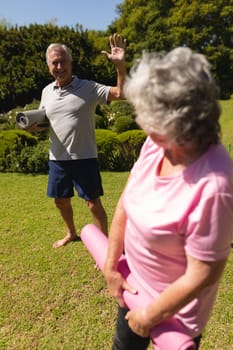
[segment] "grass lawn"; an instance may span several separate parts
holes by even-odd
[[[0,253],[0,350],[110,350],[114,330],[116,311],[116,302],[108,296],[102,274],[94,269],[94,262],[81,242],[72,243],[65,247],[56,250],[52,248],[53,241],[63,237],[64,233],[63,223],[51,199],[46,198],[47,176],[40,175],[36,176],[15,174],[0,174],[0,228],[1,232]],[[233,281],[232,272],[233,258],[231,253],[224,275],[214,311],[204,334],[201,350],[233,350],[233,314],[232,307],[233,293],[232,289]],[[110,222],[118,198],[127,179],[128,173],[102,173],[105,194],[103,201]],[[233,101],[221,101],[223,112],[221,120],[223,138],[223,142],[233,156]],[[76,226],[78,231],[86,224],[91,222],[91,216],[82,200],[75,198],[73,202]]]
[[[233,157],[233,99],[230,100],[222,101],[220,101],[220,102],[222,110],[222,114],[220,120],[220,122],[222,130],[222,141],[223,143],[229,151],[231,155],[232,159]]]
[[[0,350],[31,350],[38,349],[55,350],[110,349],[115,319],[116,304],[107,294],[102,274],[94,269],[94,263],[81,242],[73,243],[63,248],[56,250],[52,248],[52,242],[64,236],[64,226],[52,201],[45,196],[47,176],[29,176],[13,174],[0,174],[1,201],[0,218],[1,235],[0,248]],[[110,219],[118,197],[127,177],[126,173],[116,174],[103,174],[105,190],[104,204]],[[76,198],[73,202],[77,228],[79,230],[87,223],[92,222],[85,204],[81,200]]]
[[[36,176],[13,174],[0,174],[1,201],[0,218],[1,239],[0,246],[0,349],[7,350],[110,350],[116,313],[116,303],[108,295],[101,272],[94,269],[94,263],[81,242],[72,243],[65,247],[56,250],[52,248],[53,241],[63,237],[63,223],[51,200],[46,197],[47,176],[40,175]],[[233,281],[232,274],[232,253],[222,281],[220,292],[215,309],[204,336],[201,350],[232,350],[233,328],[233,321],[232,302],[233,298],[232,285]],[[102,173],[105,192],[103,201],[110,221],[114,210],[116,202],[127,178],[128,173]],[[75,198],[73,202],[77,229],[79,230],[87,223],[91,223],[91,218],[85,205],[82,200]]]

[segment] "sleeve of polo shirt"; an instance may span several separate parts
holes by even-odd
[[[97,94],[98,102],[98,103],[103,104],[107,104],[108,100],[108,98],[109,92],[111,87],[109,86],[104,85],[96,83],[95,84],[95,89]]]

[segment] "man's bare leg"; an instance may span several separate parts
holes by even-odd
[[[55,242],[54,242],[53,246],[54,248],[58,248],[64,246],[72,241],[73,241],[77,240],[77,236],[73,218],[73,209],[71,205],[71,198],[56,198],[55,200],[55,204],[57,208],[58,208],[63,219],[67,227],[67,235],[62,239]]]
[[[108,225],[107,216],[104,208],[102,205],[100,198],[98,198],[87,202],[88,207],[92,214],[94,223],[105,235],[108,235]]]

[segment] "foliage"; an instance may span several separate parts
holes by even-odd
[[[134,163],[137,159],[139,155],[140,151],[141,148],[146,138],[146,133],[142,130],[129,130],[131,131],[126,131],[118,135],[118,139],[120,143],[121,163],[121,167],[119,170],[127,171],[130,170]]]
[[[129,171],[136,160],[139,154],[142,145],[146,137],[145,133],[141,130],[132,130],[125,132],[121,134],[117,134],[109,130],[102,130],[98,129],[96,132],[96,136],[98,152],[98,156],[101,170],[116,171]]]
[[[196,51],[205,54],[212,65],[218,84],[219,84],[222,98],[229,98],[233,90],[233,83],[231,77],[233,73],[233,0],[209,0],[205,1],[195,0],[161,0],[157,1],[137,0],[125,0],[119,8],[120,12],[120,17],[115,22],[116,30],[128,39],[128,52],[131,62],[140,55],[143,50],[150,51],[168,51],[177,46],[187,46]]]
[[[117,140],[117,136],[114,132],[109,130],[97,129],[96,132],[96,140],[98,152],[98,156],[100,168],[102,170],[108,170],[112,171],[118,169],[116,168],[118,149],[119,151],[119,141]]]
[[[121,116],[117,118],[116,118],[113,125],[112,130],[118,134],[119,134],[126,131],[135,129],[139,129],[139,127],[138,125],[132,117],[128,116]]]
[[[169,26],[172,30],[171,34],[174,46],[190,46],[192,49],[202,53],[207,56],[213,67],[217,80],[219,84],[222,98],[229,98],[231,93],[233,90],[233,82],[229,75],[232,75],[233,69],[233,63],[232,59],[233,55],[233,29],[232,25],[233,17],[233,0],[210,0],[203,2],[197,0],[193,0],[190,2],[183,0],[179,0],[174,8],[170,11]]]
[[[135,113],[134,109],[132,105],[129,101],[125,100],[122,100],[118,101],[111,101],[110,105],[109,106],[109,112],[114,118],[115,120],[117,117],[124,116],[129,116],[134,117]]]
[[[29,174],[27,173],[36,174],[41,173],[45,174],[48,173],[48,143],[40,142],[39,144],[33,147],[27,146],[22,149],[20,153],[18,153],[15,151],[9,153],[6,157],[6,168],[3,170],[10,172],[15,172]]]
[[[138,155],[140,151],[140,149],[146,138],[146,133],[142,130],[130,130],[132,131],[127,131],[122,133],[118,135],[118,139],[125,147],[126,145],[130,148],[126,151],[130,153],[134,152]]]
[[[51,79],[45,60],[45,52],[48,45],[52,42],[59,42],[67,44],[73,50],[73,73],[81,78],[90,79],[109,85],[116,85],[116,79],[115,68],[100,51],[105,50],[109,51],[109,35],[116,31],[126,38],[128,43],[126,54],[128,70],[143,51],[168,51],[177,46],[190,46],[193,50],[205,54],[211,63],[218,83],[220,87],[221,98],[229,98],[233,91],[233,82],[231,78],[233,74],[233,0],[209,0],[205,1],[195,0],[188,1],[184,0],[125,0],[117,6],[118,16],[105,31],[83,30],[81,25],[71,28],[67,26],[59,27],[51,23],[44,25],[32,24],[28,26],[12,27],[5,25],[0,25],[0,113],[6,112],[17,106],[24,106],[35,99],[39,100],[43,87],[49,83]]]
[[[0,103],[2,112],[13,108],[16,106],[23,106],[35,99],[40,99],[41,91],[43,87],[49,83],[51,79],[45,59],[45,52],[48,45],[52,42],[59,42],[64,43],[71,47],[73,54],[73,72],[80,77],[91,79],[92,75],[92,71],[90,61],[93,54],[93,50],[92,46],[88,40],[87,32],[82,30],[78,25],[76,28],[60,27],[49,24],[45,25],[39,25],[35,24],[28,27],[23,26],[11,28],[0,27],[0,47],[1,51],[0,66]]]
[[[134,108],[130,102],[126,100],[120,100],[118,101],[111,101],[111,102],[108,106],[107,118],[108,120],[108,127],[114,131],[118,133],[131,129],[135,128],[136,129],[138,128],[137,124],[133,121],[135,114]],[[116,122],[119,117],[124,117],[123,121],[119,123],[119,127]],[[131,119],[125,119],[125,117],[129,117]],[[124,124],[126,124],[125,126],[124,128]],[[122,123],[122,128],[121,126]]]
[[[98,129],[107,129],[108,125],[108,121],[107,118],[106,118],[103,116],[96,114],[95,115],[95,128]]]
[[[136,57],[140,56],[143,50],[154,51],[160,51],[170,49],[170,42],[167,24],[167,19],[169,16],[169,11],[174,6],[174,1],[170,0],[154,1],[141,0],[127,1],[125,0],[120,7],[120,18],[115,22],[117,31],[121,32],[123,36],[127,38],[129,44],[128,48],[131,61]]]
[[[136,160],[138,158],[141,147],[147,135],[141,130],[132,130],[117,134],[109,130],[102,130],[98,129],[100,130],[96,130],[96,135],[98,152],[98,156],[101,170],[116,171],[129,171]]]
[[[1,171],[5,171],[8,167],[7,162],[7,158],[9,154],[13,153],[17,155],[19,155],[22,149],[26,146],[33,146],[37,144],[37,138],[31,135],[27,132],[23,130],[2,130],[4,131],[0,131],[0,169]]]
[[[8,131],[0,132],[0,171],[8,172],[29,173],[48,173],[48,157],[49,141],[42,141],[38,142],[38,139],[24,131],[18,130],[12,130]],[[140,130],[132,130],[118,135],[111,130],[103,129],[96,129],[96,138],[100,168],[101,170],[116,171],[125,171],[130,169],[137,157],[145,136],[144,132]],[[21,138],[18,137],[19,134]]]
[[[6,114],[0,114],[0,121],[1,129],[5,128],[5,126],[6,126],[8,122],[8,118]]]

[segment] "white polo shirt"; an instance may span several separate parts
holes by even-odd
[[[95,135],[95,124],[94,115],[97,104],[106,104],[109,92],[111,87],[100,84],[93,81],[79,79],[74,75],[72,82],[68,85],[62,88],[57,86],[55,82],[48,85],[43,89],[41,99],[40,108],[44,108],[50,123],[50,145],[49,160],[71,160],[82,159],[97,158],[97,149]]]

